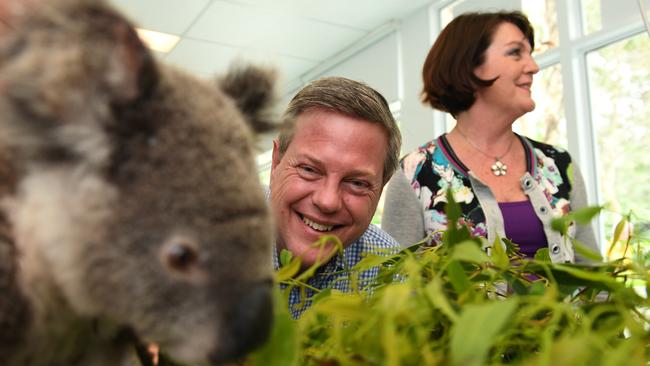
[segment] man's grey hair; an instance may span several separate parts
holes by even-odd
[[[341,77],[324,77],[311,82],[298,92],[290,102],[282,117],[282,123],[278,140],[279,144],[278,148],[281,156],[285,153],[294,136],[296,120],[302,113],[313,110],[323,110],[341,114],[346,116],[364,120],[382,125],[388,138],[387,153],[384,164],[383,176],[384,184],[388,181],[398,166],[401,146],[401,135],[396,122],[384,97],[378,92],[366,84]]]

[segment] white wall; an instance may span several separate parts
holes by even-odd
[[[371,44],[363,46],[346,58],[317,74],[309,75],[309,80],[324,76],[341,76],[364,82],[382,93],[389,103],[399,102],[401,107],[399,113],[400,127],[402,132],[403,144],[402,153],[408,152],[435,136],[433,125],[433,111],[419,101],[419,94],[422,89],[421,71],[423,63],[431,44],[431,32],[427,6],[400,20],[392,31]],[[287,102],[297,90],[284,98]]]
[[[403,140],[402,153],[407,153],[421,144],[445,131],[444,115],[421,103],[419,95],[422,88],[421,69],[428,51],[433,42],[438,25],[437,10],[452,1],[432,1],[434,10],[431,16],[428,5],[396,22],[393,30],[362,45],[353,45],[346,51],[346,55],[305,76],[303,81],[307,82],[322,76],[342,76],[365,82],[383,94],[390,103],[399,101],[401,106],[399,117]],[[640,18],[635,1],[629,0],[623,1],[624,7],[619,0],[601,0],[604,27],[636,20]],[[454,8],[454,12],[500,8],[507,9],[520,9],[522,0],[476,0],[460,3]],[[590,150],[581,152],[571,140],[569,148],[586,169],[589,161],[594,153]],[[285,96],[283,107],[298,89]],[[559,6],[560,17],[565,16],[566,10]],[[571,86],[565,86],[567,94],[571,92]],[[594,193],[596,187],[590,187],[590,191]],[[564,43],[570,43],[570,39],[564,39]],[[569,107],[568,114],[572,113]]]
[[[370,85],[384,96],[389,103],[399,99],[398,61],[399,57],[398,50],[398,35],[394,32],[389,34],[375,43],[360,51],[350,58],[326,71],[318,76],[340,76],[364,82]]]
[[[434,137],[442,131],[437,131],[434,125],[434,112],[430,107],[420,102],[420,94],[423,88],[422,73],[422,67],[429,49],[433,42],[428,7],[404,19],[400,33],[401,47],[402,80],[403,90],[400,116],[403,145],[402,149],[403,153],[407,153]]]

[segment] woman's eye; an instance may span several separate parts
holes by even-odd
[[[517,56],[521,55],[521,49],[517,48],[516,49],[510,50],[508,54],[511,55]]]

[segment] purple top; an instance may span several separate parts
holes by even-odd
[[[499,202],[499,206],[504,220],[504,225],[506,237],[514,243],[518,244],[522,254],[529,258],[533,258],[535,253],[538,249],[547,247],[547,242],[542,223],[536,215],[533,207],[530,201],[526,201],[510,202]]]

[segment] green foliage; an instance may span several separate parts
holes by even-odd
[[[602,207],[595,206],[597,207],[587,207],[577,210],[559,218],[554,219],[552,222],[552,228],[556,231],[561,232],[564,236],[567,233],[569,226],[575,223],[582,225],[586,225],[590,223],[592,219],[596,217],[601,211]]]
[[[517,298],[512,298],[501,302],[490,302],[479,304],[472,304],[466,305],[459,320],[455,324],[451,331],[451,351],[452,365],[482,365],[491,348],[498,338],[501,332],[505,327],[517,306]],[[477,332],[477,328],[485,331],[483,332]]]
[[[648,359],[648,319],[646,313],[649,303],[629,286],[634,280],[649,281],[648,269],[620,261],[590,266],[565,264],[559,265],[537,260],[519,260],[505,267],[496,266],[474,242],[466,241],[451,248],[444,246],[423,249],[415,253],[404,252],[387,260],[383,271],[389,273],[377,287],[374,296],[362,293],[347,294],[331,291],[315,300],[315,304],[297,321],[289,321],[285,311],[275,326],[284,329],[274,333],[269,346],[249,360],[254,365],[276,364],[293,365],[408,365],[431,364],[470,365],[495,364],[554,364],[615,365],[624,360],[626,365],[645,365]],[[286,309],[286,302],[278,307]]]
[[[268,343],[240,363],[247,365],[479,365],[647,365],[650,360],[650,301],[639,293],[649,293],[650,271],[641,255],[630,255],[625,259],[587,264],[552,264],[547,249],[540,249],[533,260],[525,260],[518,254],[516,245],[506,240],[488,243],[483,239],[473,238],[455,221],[445,233],[446,242],[436,247],[423,246],[424,241],[391,256],[368,256],[349,271],[351,278],[372,267],[381,266],[380,276],[373,287],[349,293],[330,290],[321,291],[313,299],[313,305],[296,321],[288,313],[287,294],[276,290],[275,324]],[[280,253],[281,268],[276,274],[276,280],[291,286],[300,286],[316,267],[300,272],[300,261],[287,253]],[[598,211],[598,207],[571,214],[571,220],[587,223]],[[324,237],[315,246],[333,242],[341,249],[337,238]],[[566,229],[571,222],[559,220],[558,229]],[[163,357],[161,365],[174,365]],[[453,207],[447,211],[453,221]],[[597,254],[591,253],[591,257],[601,259]],[[448,205],[455,205],[451,196]]]
[[[288,311],[287,306],[276,306],[274,309],[275,316],[274,321],[274,325],[270,339],[266,344],[251,357],[251,363],[256,365],[277,366],[288,366],[297,364],[298,359],[299,341],[297,334],[298,330]],[[276,303],[282,303],[282,297],[278,288],[275,292],[275,297]]]
[[[488,244],[484,240],[470,237],[454,222],[444,236],[444,244],[434,247],[422,247],[421,243],[390,257],[370,256],[350,270],[350,276],[377,265],[382,265],[380,278],[373,288],[347,294],[336,291],[322,291],[299,320],[290,320],[285,299],[280,295],[275,328],[269,344],[246,361],[249,365],[499,365],[646,365],[650,359],[650,321],[648,317],[649,301],[635,291],[635,287],[647,291],[650,273],[639,258],[592,264],[552,264],[547,251],[541,250],[532,261],[517,256],[516,246],[506,241]],[[587,223],[600,209],[591,209],[571,215],[573,220]],[[491,246],[491,256],[487,255],[483,249]],[[447,211],[453,221],[454,207]],[[564,230],[568,222],[557,225]]]

